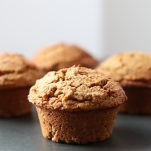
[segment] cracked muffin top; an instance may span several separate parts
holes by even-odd
[[[60,69],[70,67],[74,65],[81,65],[81,66],[93,68],[96,67],[96,66],[98,62],[89,54],[79,47],[74,45],[67,44],[61,43],[48,47],[40,50],[39,50],[37,54],[33,57],[33,62],[38,66],[46,71],[50,71],[54,70],[56,71]]]
[[[62,69],[58,71],[52,71],[45,75],[42,79],[38,80],[37,81],[35,85],[30,89],[29,97],[29,101],[37,106],[37,107],[49,109],[70,110],[85,110],[102,109],[106,109],[110,108],[115,107],[121,104],[126,100],[126,96],[123,90],[118,83],[114,81],[110,78],[106,76],[102,73],[100,73],[94,70],[83,67],[79,67],[73,66],[73,67]]]
[[[138,51],[128,51],[126,52],[120,53],[111,57],[98,66],[97,70],[100,71],[106,72],[108,74],[117,81],[118,81],[123,85],[130,85],[135,84],[141,85],[146,84],[146,81],[149,85],[149,80],[151,85],[151,55],[149,54]]]
[[[38,69],[37,67],[32,64],[21,55],[20,54],[10,53],[0,53],[0,88],[7,88],[16,87],[29,86],[34,84],[37,78],[40,78],[42,74],[41,73]]]

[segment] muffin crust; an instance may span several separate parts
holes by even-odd
[[[63,69],[58,71],[54,71],[50,72],[41,79],[37,81],[35,85],[31,88],[29,96],[29,100],[38,107],[43,108],[49,109],[70,110],[84,110],[103,109],[112,108],[117,106],[123,103],[124,102],[126,98],[125,94],[123,90],[119,85],[119,84],[103,74],[93,70],[83,67],[78,67],[72,66],[74,67]]]
[[[34,84],[36,79],[41,77],[42,75],[42,74],[38,68],[27,60],[21,55],[13,53],[0,53],[0,89],[15,87],[18,87],[29,86],[33,84]]]
[[[111,75],[115,80],[120,82],[123,85],[142,85],[142,86],[147,83],[148,83],[148,86],[151,86],[151,56],[150,54],[146,54],[142,52],[138,51],[126,51],[128,52],[123,52],[113,56],[108,59],[103,63],[98,66],[97,70],[105,72]]]

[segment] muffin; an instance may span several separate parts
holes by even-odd
[[[30,112],[31,110],[31,104],[28,102],[27,98],[29,91],[30,87],[35,83],[35,80],[41,76],[40,72],[37,67],[34,66],[21,55],[12,53],[0,53],[0,117],[6,117],[17,116],[25,114]]]
[[[35,105],[37,109],[38,114],[43,136],[48,139],[50,139],[55,142],[76,143],[81,143],[79,144],[94,142],[107,139],[111,136],[118,108],[118,106],[124,102],[126,98],[125,94],[123,90],[118,83],[107,77],[102,73],[100,73],[94,70],[83,67],[77,67],[73,66],[73,67],[62,69],[58,71],[52,71],[45,75],[42,79],[38,80],[34,86],[30,90],[29,97],[29,101]]]
[[[138,51],[130,51],[126,52],[120,53],[111,57],[105,61],[101,64],[99,66],[96,70],[105,72],[113,77],[116,81],[120,82],[121,85],[125,91],[127,96],[128,96],[128,100],[125,104],[120,107],[120,111],[122,112],[135,113],[146,114],[151,113],[151,55],[149,54]]]
[[[58,44],[56,44],[52,46],[39,50],[37,54],[33,57],[33,62],[42,69],[47,72],[50,71],[54,70],[56,71],[60,69],[70,67],[74,65],[80,65],[85,67],[94,68],[95,68],[98,62],[89,54],[85,51],[77,46],[73,45],[66,44],[62,43]]]

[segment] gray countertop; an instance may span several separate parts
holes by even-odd
[[[93,151],[129,151],[151,151],[151,116],[133,116],[127,115],[121,114],[123,115],[118,115],[115,127],[113,133],[112,137],[106,141],[100,142],[100,143],[85,145],[77,145],[71,144],[73,145],[63,144],[57,144],[43,138],[41,134],[39,123],[37,117],[37,116],[34,111],[33,113],[22,117],[6,119],[0,119],[0,151],[55,151]]]

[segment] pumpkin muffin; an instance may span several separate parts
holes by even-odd
[[[121,112],[136,113],[151,113],[151,55],[149,54],[138,51],[130,51],[126,52],[120,53],[111,57],[105,61],[98,67],[98,71],[105,72],[111,76],[117,81],[120,82],[121,85],[125,91],[127,96],[128,96],[128,100],[125,104],[121,106],[120,110]]]
[[[17,116],[25,114],[30,112],[31,110],[31,106],[27,99],[30,87],[35,83],[35,80],[41,76],[40,72],[37,67],[34,66],[21,55],[12,53],[0,53],[0,117],[4,117]]]
[[[33,61],[34,63],[45,71],[47,72],[50,71],[54,70],[56,71],[60,69],[70,67],[74,65],[80,65],[85,67],[94,68],[95,68],[98,62],[89,54],[85,51],[79,47],[75,45],[66,44],[62,43],[59,43],[46,48],[44,48],[38,51],[38,53],[33,57]]]
[[[48,139],[50,139],[55,142],[76,143],[87,143],[94,142],[107,139],[111,136],[114,123],[119,105],[123,103],[126,99],[125,93],[118,83],[107,77],[102,73],[100,73],[94,70],[83,67],[77,67],[73,66],[73,67],[62,69],[58,71],[52,71],[45,75],[42,79],[38,80],[34,86],[30,90],[29,97],[29,101],[36,106],[39,118],[43,136]]]

